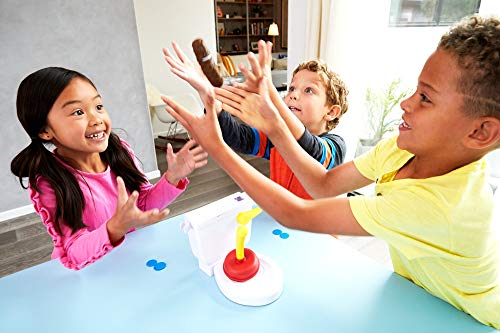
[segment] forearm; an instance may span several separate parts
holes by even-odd
[[[137,207],[143,211],[150,210],[156,208],[160,210],[164,208],[179,196],[185,190],[187,185],[189,182],[187,178],[182,179],[176,184],[169,183],[164,174],[155,185],[149,183],[141,185],[141,190],[139,193],[139,197],[137,201]]]
[[[297,140],[304,134],[305,128],[301,121],[293,114],[280,96],[278,92],[272,84],[271,82],[270,94],[271,100],[290,131],[293,137]]]
[[[291,228],[299,228],[298,223],[301,219],[296,219],[297,214],[303,206],[304,200],[295,196],[260,173],[247,163],[226,145],[220,147],[217,152],[211,154],[212,157],[233,179],[256,203],[278,221],[284,225]]]
[[[252,128],[246,124],[238,123],[228,112],[222,111],[218,116],[218,120],[221,130],[222,135],[224,142],[237,151],[244,154],[252,154],[254,149],[255,141],[255,136]]]
[[[258,205],[281,224],[289,228],[319,233],[353,235],[368,235],[356,221],[351,211],[348,200],[344,198],[332,198],[317,200],[305,200],[296,196],[260,173],[243,160],[225,144],[220,150],[213,154],[213,158]]]
[[[272,133],[269,134],[269,138],[273,143],[308,193],[313,197],[317,198],[321,197],[334,196],[344,193],[337,185],[339,184],[330,185],[327,181],[329,178],[328,171],[312,157],[300,147],[295,138],[291,135],[290,131],[282,126],[276,126]]]
[[[71,269],[78,270],[96,261],[108,253],[115,247],[121,244],[124,239],[124,234],[112,241],[107,229],[107,222],[91,232],[86,229],[81,229],[74,234],[67,238],[63,237],[61,246],[55,245],[55,252],[58,252],[59,258],[62,264],[66,267]]]

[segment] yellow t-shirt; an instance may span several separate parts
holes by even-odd
[[[488,183],[488,173],[486,162],[482,159],[443,175],[424,179],[405,179],[393,180],[396,173],[414,155],[397,147],[396,136],[380,142],[373,150],[354,160],[355,167],[366,177],[375,181],[375,196],[360,196],[350,197],[350,206],[357,221],[367,232],[388,242],[395,272],[412,281],[434,295],[470,314],[482,323],[500,328],[500,257],[498,251],[498,218],[493,218],[493,197],[492,190]]]

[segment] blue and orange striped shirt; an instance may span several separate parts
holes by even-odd
[[[244,154],[262,157],[270,160],[270,179],[279,184],[298,196],[305,199],[311,199],[311,196],[307,193],[270,140],[260,131],[245,124],[237,122],[229,113],[222,111],[218,118],[224,141],[232,148],[236,151]],[[340,136],[326,132],[318,136],[312,135],[306,128],[304,133],[298,140],[299,145],[310,155],[320,163],[328,170],[342,163],[344,159],[346,149],[345,142]]]

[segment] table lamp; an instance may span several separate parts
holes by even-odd
[[[275,40],[275,36],[279,36],[278,24],[277,26],[277,24],[273,22],[269,27],[268,31],[268,35],[273,37],[273,49],[274,51]]]

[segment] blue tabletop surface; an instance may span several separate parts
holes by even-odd
[[[0,332],[229,332],[233,333],[250,332],[384,332],[497,332],[492,328],[480,324],[468,315],[458,310],[372,260],[354,251],[332,237],[290,230],[281,226],[263,212],[254,220],[249,248],[271,258],[282,268],[284,275],[284,292],[277,301],[267,306],[251,307],[234,304],[221,294],[213,277],[209,277],[198,268],[198,263],[191,251],[187,235],[182,232],[179,225],[184,216],[176,217],[129,234],[123,244],[101,259],[80,271],[67,270],[57,259],[0,279]],[[156,270],[149,260],[166,263],[165,269]],[[272,232],[277,229],[290,235],[284,239]]]

